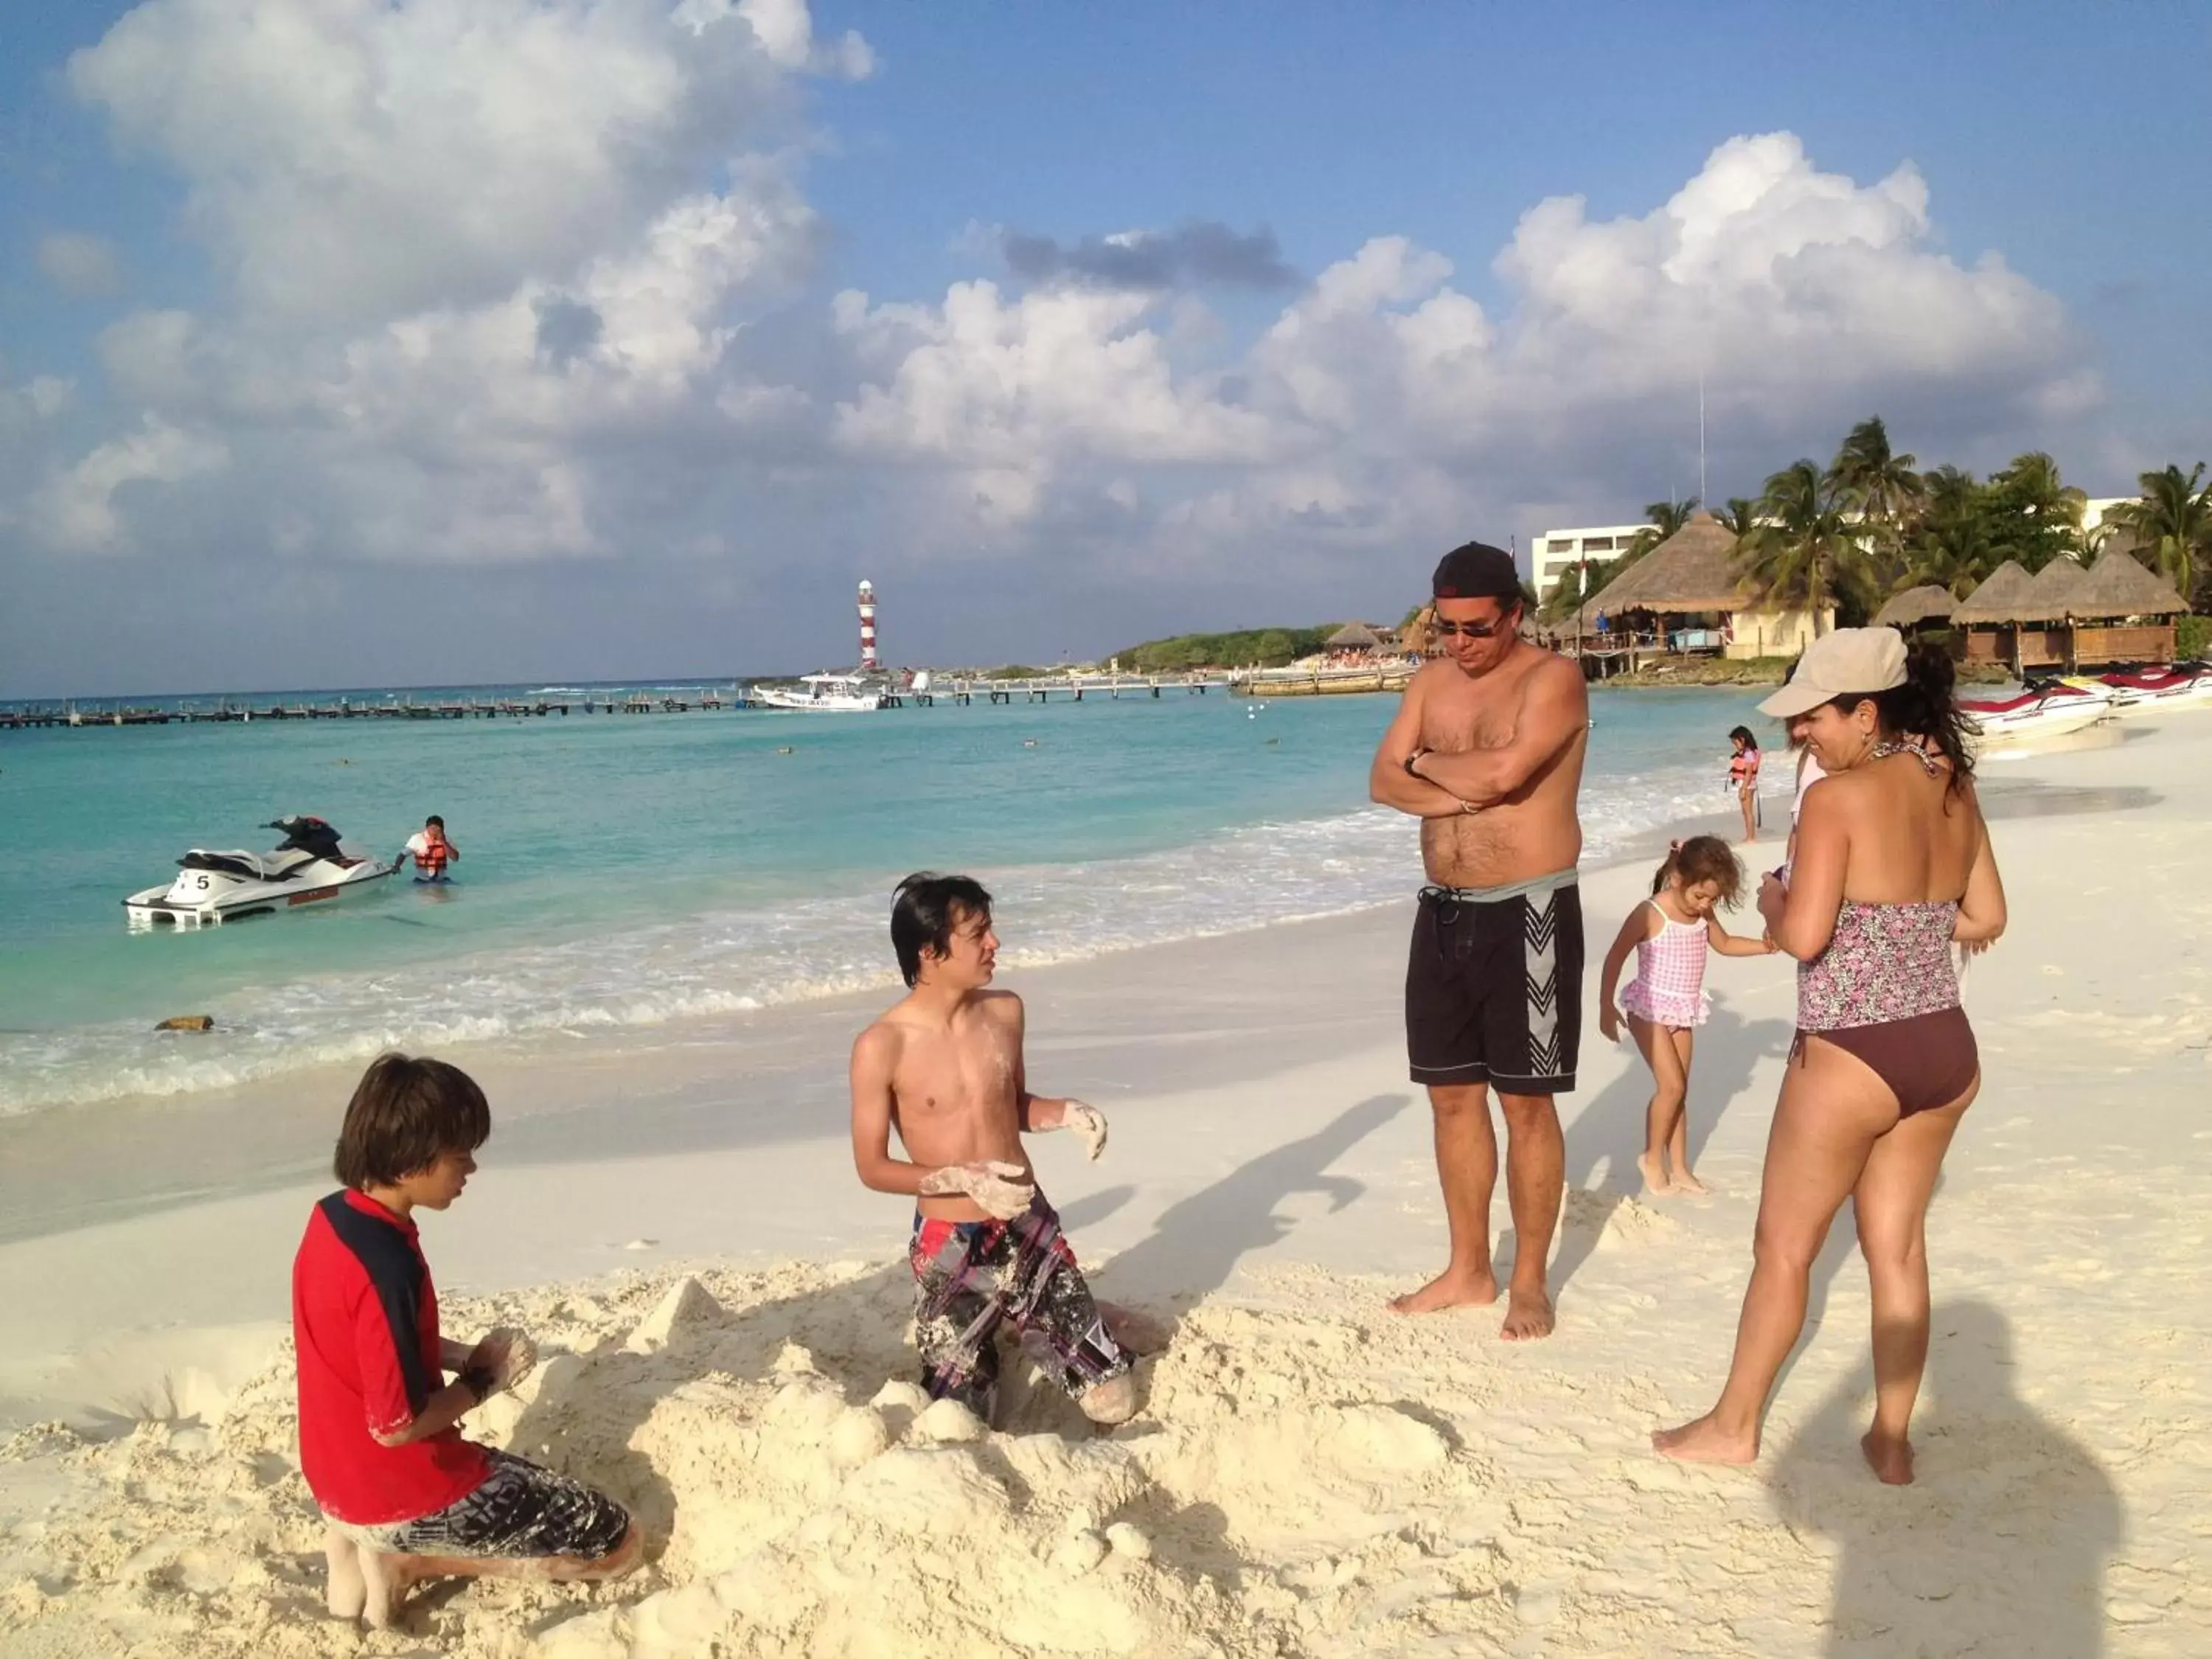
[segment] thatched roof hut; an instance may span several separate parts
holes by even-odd
[[[1710,513],[1700,511],[1692,514],[1683,527],[1607,585],[1583,606],[1586,632],[1601,610],[1611,616],[1638,611],[1660,615],[1729,612],[1746,606],[1744,586],[1736,568],[1736,536]]]
[[[1433,604],[1421,608],[1411,621],[1400,630],[1400,643],[1402,650],[1410,654],[1426,655],[1431,653],[1434,647],[1431,626],[1435,615]]]
[[[1353,621],[1346,623],[1325,640],[1324,647],[1330,650],[1372,650],[1382,644],[1382,636],[1373,629],[1362,622]]]
[[[2169,580],[2149,570],[2124,550],[2110,547],[2084,574],[2081,592],[2074,604],[2073,615],[2088,618],[2103,619],[2132,616],[2157,617],[2185,614],[2190,609]]]
[[[2052,608],[2054,618],[2065,619],[2087,614],[2079,608],[2089,580],[2086,570],[2070,556],[2061,556],[2051,559],[2032,578],[2031,591],[2039,600]]]
[[[1970,625],[1984,625],[2051,622],[2063,619],[2063,607],[2054,607],[2034,590],[2034,580],[2017,561],[2008,560],[1959,605],[1953,617],[1955,623]]]
[[[1907,629],[1930,622],[1950,622],[1959,605],[1948,591],[1937,584],[1926,584],[1893,595],[1874,617],[1872,624]]]

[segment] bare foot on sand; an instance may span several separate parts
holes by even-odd
[[[1908,1439],[1901,1437],[1893,1439],[1875,1430],[1869,1430],[1860,1443],[1867,1462],[1881,1483],[1895,1486],[1911,1485],[1913,1479],[1913,1453]]]
[[[1754,1462],[1759,1446],[1756,1434],[1735,1435],[1720,1429],[1709,1414],[1677,1428],[1654,1432],[1651,1437],[1654,1447],[1661,1455],[1683,1462],[1744,1465]]]
[[[1465,1306],[1485,1305],[1496,1302],[1499,1291],[1493,1273],[1486,1269],[1479,1273],[1467,1273],[1449,1269],[1416,1291],[1392,1299],[1388,1306],[1399,1314],[1423,1314]]]
[[[1500,1333],[1506,1341],[1525,1341],[1540,1339],[1552,1334],[1555,1324],[1554,1310],[1547,1296],[1541,1291],[1531,1292],[1514,1289],[1510,1291],[1508,1311]]]
[[[1647,1194],[1651,1196],[1663,1196],[1674,1190],[1662,1165],[1647,1152],[1638,1157],[1636,1164],[1644,1178]]]
[[[1695,1195],[1709,1195],[1711,1189],[1686,1168],[1677,1171],[1673,1181],[1672,1191]]]

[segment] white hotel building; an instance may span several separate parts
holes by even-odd
[[[1540,603],[1548,597],[1568,570],[1585,560],[1603,564],[1626,552],[1638,534],[1650,526],[1647,522],[1626,525],[1546,530],[1531,541],[1531,578]],[[2136,498],[2093,498],[2083,504],[2082,527],[2085,532],[2095,532],[2110,509]]]
[[[1545,531],[1531,541],[1532,580],[1540,602],[1549,597],[1568,569],[1587,559],[1595,563],[1607,563],[1626,550],[1639,532],[1650,527],[1647,523]]]

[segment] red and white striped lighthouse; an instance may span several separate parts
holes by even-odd
[[[860,669],[865,672],[877,671],[879,666],[877,641],[874,590],[872,581],[863,580],[859,583],[857,602],[860,626]]]

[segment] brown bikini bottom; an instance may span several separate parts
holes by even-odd
[[[1816,1036],[1860,1060],[1892,1091],[1899,1102],[1900,1118],[1951,1103],[1966,1091],[1978,1072],[1978,1053],[1973,1033],[1961,1007],[1954,1006],[1929,1013],[1868,1025],[1798,1033],[1795,1048],[1800,1059],[1806,1037]]]

